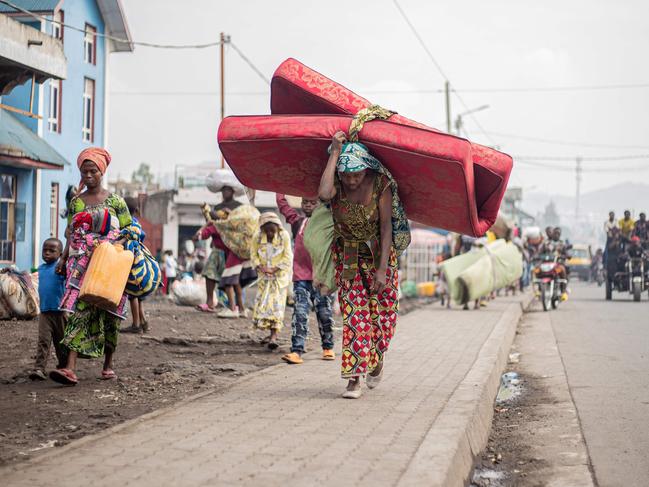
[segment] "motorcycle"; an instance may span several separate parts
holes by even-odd
[[[532,281],[536,294],[539,298],[542,304],[544,311],[557,308],[561,300],[561,284],[567,284],[567,280],[560,277],[560,269],[557,255],[548,254],[544,254],[538,257],[532,272]]]
[[[641,300],[641,295],[645,290],[649,290],[649,277],[646,270],[645,259],[641,257],[631,257],[626,260],[623,271],[616,272],[612,278],[606,280],[606,300],[612,299],[612,291],[628,292],[632,295],[633,300],[637,302]]]
[[[602,286],[606,279],[605,270],[602,262],[598,262],[598,263],[594,265],[591,271],[591,275],[593,280],[597,283],[598,287]]]

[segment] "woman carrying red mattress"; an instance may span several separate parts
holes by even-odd
[[[410,238],[408,222],[399,199],[396,182],[382,164],[372,156],[363,144],[347,141],[344,132],[337,132],[332,139],[328,163],[320,182],[319,195],[322,200],[330,202],[334,221],[334,239],[333,250],[340,304],[343,317],[342,378],[350,380],[343,397],[353,399],[361,397],[361,377],[365,375],[368,388],[372,389],[377,386],[383,376],[384,358],[395,330],[398,312],[398,282],[397,257],[408,245]]]

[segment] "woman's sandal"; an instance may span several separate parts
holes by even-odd
[[[199,305],[198,306],[197,304],[196,309],[202,312],[211,313],[213,313],[217,311],[215,309],[210,307],[205,303]]]
[[[69,385],[73,386],[78,383],[78,378],[72,370],[65,368],[61,369],[57,369],[50,371],[49,376],[52,381],[65,385]]]
[[[268,345],[267,345],[270,350],[276,350],[279,346],[279,344],[274,340],[269,340]]]
[[[116,379],[117,377],[116,373],[111,369],[105,369],[107,370],[102,370],[101,377],[99,377],[103,380],[107,380]]]

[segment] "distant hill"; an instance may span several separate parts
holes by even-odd
[[[620,217],[625,209],[630,209],[636,217],[640,211],[649,212],[649,184],[633,183],[624,183],[582,194],[581,199],[581,215],[588,215],[592,218],[604,220],[611,209]],[[537,192],[532,192],[525,195],[521,207],[533,216],[543,212],[547,204],[551,201],[555,202],[557,211],[562,218],[570,218],[574,215],[576,198],[562,195],[553,195]]]

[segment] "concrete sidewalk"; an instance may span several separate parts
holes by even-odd
[[[425,308],[402,318],[387,358],[384,382],[374,391],[367,390],[360,400],[345,400],[339,397],[346,383],[339,378],[339,362],[322,362],[318,353],[307,354],[302,366],[280,365],[246,377],[228,389],[204,395],[161,412],[154,413],[78,441],[13,468],[0,470],[0,484],[10,486],[78,486],[153,485],[157,486],[240,485],[358,485],[463,485],[471,470],[473,458],[486,444],[499,378],[521,314],[521,298],[500,298],[481,311],[444,310],[438,306]]]

